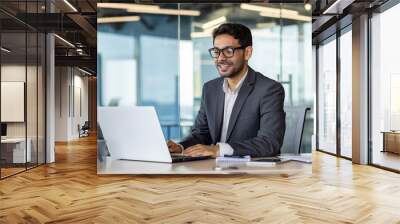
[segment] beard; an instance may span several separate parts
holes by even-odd
[[[244,60],[242,60],[236,64],[232,62],[227,60],[223,60],[223,61],[218,62],[216,66],[218,71],[222,77],[227,78],[232,78],[238,76],[243,69],[244,67]]]

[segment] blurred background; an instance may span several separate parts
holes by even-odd
[[[178,140],[188,134],[192,126],[200,105],[202,85],[206,82],[219,76],[212,59],[207,52],[212,46],[212,30],[222,23],[229,22],[242,23],[252,30],[254,51],[249,63],[252,68],[282,83],[286,91],[285,106],[305,105],[313,109],[307,115],[301,152],[311,152],[311,138],[313,130],[315,86],[312,68],[311,5],[299,3],[284,4],[280,3],[262,4],[159,4],[155,5],[107,2],[97,4],[98,10],[97,44],[98,102],[99,106],[117,106],[128,105],[155,106],[166,139]]]

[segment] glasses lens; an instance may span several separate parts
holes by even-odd
[[[211,57],[216,58],[219,56],[220,51],[219,50],[215,48],[212,48],[209,50]]]
[[[223,49],[223,54],[227,57],[232,57],[234,54],[234,49],[230,47]]]

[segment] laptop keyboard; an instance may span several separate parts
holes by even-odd
[[[212,157],[210,156],[199,156],[193,157],[189,156],[177,155],[173,155],[171,156],[172,160],[173,163],[182,162],[193,161],[209,159]]]

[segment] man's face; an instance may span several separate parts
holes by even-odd
[[[248,47],[244,49],[239,49],[235,50],[233,56],[228,58],[221,52],[218,58],[215,58],[214,61],[216,65],[218,71],[222,77],[232,78],[238,75],[243,69],[251,55],[251,47]],[[241,47],[238,40],[231,36],[226,34],[222,34],[217,36],[214,40],[214,47],[219,49],[223,49],[227,47],[234,47],[232,48]]]

